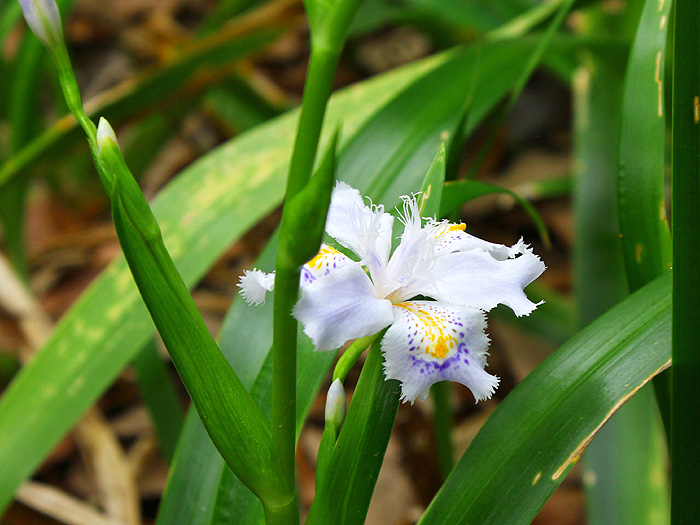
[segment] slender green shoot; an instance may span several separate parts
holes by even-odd
[[[330,202],[330,190],[328,186],[327,199],[318,199],[318,193],[310,192],[311,200],[317,205],[321,202],[325,207],[305,216],[320,229],[319,235],[309,235],[303,220],[293,225],[293,217],[296,212],[289,206],[308,188],[317,153],[323,122],[335,72],[350,22],[359,4],[359,0],[336,0],[330,4],[319,0],[309,0],[305,3],[311,27],[311,51],[298,125],[288,174],[282,223],[280,229],[280,246],[275,266],[275,287],[273,323],[273,375],[271,424],[274,446],[281,459],[280,465],[283,482],[288,493],[289,507],[296,506],[295,476],[297,323],[291,313],[299,293],[300,267],[314,255],[301,248],[302,239],[307,239],[306,246],[319,247],[328,206]],[[335,140],[325,166],[319,169],[319,180],[333,180],[335,168]]]

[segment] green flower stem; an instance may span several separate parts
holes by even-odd
[[[57,67],[60,85],[69,109],[85,132],[97,171],[103,185],[109,194],[113,185],[114,179],[98,154],[97,137],[97,130],[95,125],[84,110],[80,93],[67,50],[63,41],[48,49]]]
[[[700,323],[700,230],[697,225],[700,194],[700,36],[696,28],[700,17],[700,4],[695,0],[676,0],[675,5],[672,118],[672,168],[673,184],[672,215],[673,257],[672,392],[671,433],[672,475],[671,524],[695,524],[700,513],[700,476],[700,349],[698,345],[697,328]]]
[[[346,32],[336,31],[325,32],[334,23],[345,20],[348,24],[355,11],[346,7],[360,3],[356,0],[322,8],[332,23],[321,23],[321,31],[331,37],[331,40],[313,38],[317,33],[312,24],[312,45],[297,131],[289,169],[280,237],[281,245],[289,246],[298,238],[300,244],[309,244],[303,239],[309,233],[296,228],[293,214],[298,212],[290,204],[307,185],[311,177],[318,149],[324,117],[342,47],[346,36]],[[279,458],[283,484],[288,491],[289,498],[296,506],[295,477],[296,421],[296,384],[297,322],[291,314],[299,292],[300,264],[291,264],[289,249],[280,249],[276,260],[275,293],[273,307],[273,374],[271,424],[274,448]],[[286,517],[298,523],[298,513],[293,516],[291,512]],[[333,163],[335,147],[331,147]]]
[[[352,368],[360,356],[366,349],[370,347],[379,334],[379,333],[355,340],[341,356],[338,360],[333,373],[333,380],[339,379],[343,382],[351,368]]]
[[[340,54],[340,50],[328,48],[318,48],[312,47],[308,68],[299,120],[290,167],[285,198],[288,202],[293,197],[303,188],[310,178],[317,152],[324,117],[328,99],[331,92],[332,84]]]
[[[291,268],[281,263],[279,256],[275,277],[275,289],[273,301],[273,369],[271,421],[273,447],[278,455],[284,487],[290,498],[294,499],[296,508],[295,473],[296,427],[296,365],[297,343],[297,321],[292,315],[292,310],[297,300],[299,289],[300,272],[298,268]],[[295,522],[298,522],[298,511]]]
[[[447,478],[451,471],[454,465],[454,452],[452,440],[453,420],[450,401],[451,387],[450,383],[446,381],[441,381],[432,386],[430,392],[434,408],[434,413],[433,418],[436,443],[436,452],[439,470],[443,480]]]

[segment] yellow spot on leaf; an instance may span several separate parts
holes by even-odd
[[[635,251],[635,256],[637,263],[641,263],[642,257],[643,246],[642,245],[638,243],[636,246]]]
[[[694,121],[696,125],[700,120],[700,101],[697,95],[694,98]]]
[[[75,397],[85,384],[85,378],[79,375],[68,388],[66,391],[66,395],[69,397]]]
[[[658,50],[656,58],[655,81],[657,85],[658,97],[658,116],[661,117],[663,116],[663,91],[661,74],[660,69],[661,69],[662,51]]]
[[[537,484],[537,482],[540,480],[542,473],[540,470],[535,476],[532,481],[532,484],[533,486]]]

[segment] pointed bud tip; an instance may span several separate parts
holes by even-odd
[[[325,415],[326,423],[334,425],[336,428],[340,426],[344,420],[346,408],[346,396],[343,385],[340,379],[335,379],[328,390],[325,409]]]
[[[103,145],[107,144],[107,140],[111,141],[114,145],[114,146],[118,147],[118,142],[115,133],[113,129],[107,120],[103,117],[101,117],[97,129],[97,139],[98,151],[101,152],[103,147]]]
[[[26,21],[33,33],[49,48],[61,42],[63,38],[62,27],[59,10],[55,0],[18,0]]]

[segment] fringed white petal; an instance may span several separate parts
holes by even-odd
[[[348,340],[366,336],[377,332],[390,324],[393,319],[392,306],[390,301],[378,297],[372,283],[360,264],[353,262],[319,277],[307,286],[302,287],[301,297],[294,309],[294,316],[304,325],[304,331],[311,339],[317,350],[330,350],[338,348]]]
[[[464,252],[453,253],[437,258],[432,270],[434,278],[432,285],[434,292],[426,289],[426,293],[435,299],[453,304],[469,306],[487,311],[499,304],[506,304],[519,316],[528,315],[538,306],[528,299],[523,289],[544,271],[546,265],[529,250],[512,259],[498,260],[486,252],[477,249]]]
[[[342,182],[338,182],[332,194],[327,221],[325,227],[327,233],[342,245],[350,249],[361,258],[363,262],[374,276],[381,276],[388,260],[391,247],[392,228],[394,219],[391,215],[383,211],[383,206],[379,205],[366,206],[359,191]]]
[[[248,304],[258,305],[264,303],[266,293],[273,290],[274,286],[274,273],[266,273],[258,269],[254,269],[249,271],[245,271],[243,276],[240,277],[239,282],[240,292]]]
[[[410,301],[394,305],[394,321],[382,340],[382,348],[385,354],[385,374],[387,379],[396,379],[402,382],[402,399],[412,403],[417,399],[425,400],[432,384],[444,380],[456,381],[468,387],[477,401],[490,398],[498,384],[498,378],[484,371],[489,340],[484,331],[486,327],[485,314],[477,309],[429,301]]]

